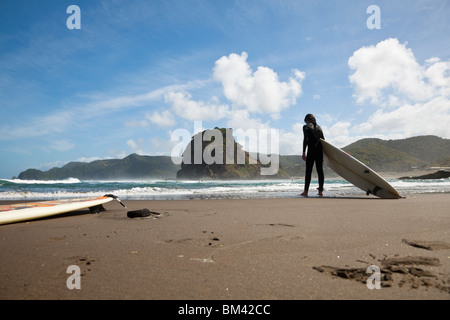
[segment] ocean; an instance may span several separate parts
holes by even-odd
[[[303,189],[303,179],[268,180],[202,180],[198,181],[174,180],[166,180],[160,179],[137,181],[93,181],[87,180],[83,181],[76,178],[48,181],[9,179],[0,179],[0,200],[42,200],[65,199],[95,196],[107,194],[114,194],[122,200],[170,200],[193,199],[251,199],[296,197]],[[409,180],[387,179],[390,184],[404,197],[419,193],[450,193],[450,178],[445,179],[425,180]],[[365,193],[344,180],[338,179],[326,179],[324,197],[366,197]],[[312,180],[310,190],[310,196],[316,196],[317,180]]]

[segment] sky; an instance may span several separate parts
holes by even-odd
[[[362,0],[105,0],[1,0],[0,5],[0,178],[10,178],[29,168],[44,170],[73,161],[87,162],[100,159],[122,158],[132,153],[147,155],[172,155],[174,148],[185,140],[175,134],[222,127],[245,132],[277,132],[279,154],[302,154],[304,116],[313,112],[327,139],[340,148],[363,138],[399,139],[422,135],[435,135],[450,139],[450,2],[446,0],[398,0],[394,1]]]

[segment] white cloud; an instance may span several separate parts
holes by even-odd
[[[450,134],[450,61],[443,61],[435,57],[429,59],[422,65],[417,62],[411,49],[407,48],[406,44],[400,44],[397,39],[387,39],[374,46],[364,47],[356,51],[348,62],[350,69],[355,72],[348,77],[354,86],[356,102],[362,103],[368,100],[378,109],[365,121],[353,127],[351,131],[359,136],[374,137],[389,139],[431,134],[449,138]]]
[[[197,101],[193,100],[191,94],[187,92],[173,92],[168,92],[165,96],[165,102],[171,104],[173,109],[177,115],[185,119],[192,121],[214,120],[218,120],[227,117],[229,114],[229,108],[227,105],[219,104],[217,99],[213,98],[213,101],[209,103],[206,103],[202,101]]]
[[[126,142],[128,146],[132,151],[133,152],[141,155],[145,153],[141,147],[142,143],[144,142],[140,138],[138,142],[134,141],[136,140],[130,139],[126,141]]]
[[[428,60],[427,59],[426,63],[428,67],[425,72],[425,75],[428,79],[431,85],[433,85],[438,92],[439,95],[450,97],[450,61],[443,62],[438,58],[432,58]]]
[[[383,103],[386,96],[382,90],[393,90],[394,94],[400,94],[411,99],[423,101],[432,97],[433,91],[431,86],[425,82],[424,75],[425,71],[424,67],[418,64],[411,49],[407,48],[405,44],[400,44],[398,40],[392,38],[380,42],[375,46],[363,47],[359,49],[349,58],[348,62],[349,68],[355,72],[349,76],[350,82],[355,86],[355,96],[358,103],[361,103],[367,100],[375,104]]]
[[[231,128],[239,128],[244,130],[253,129],[257,130],[258,129],[269,129],[270,127],[269,121],[263,123],[261,119],[252,117],[248,110],[234,110],[230,115],[229,120],[228,118],[227,125]]]
[[[292,132],[287,132],[282,130],[280,133],[280,154],[285,155],[301,155],[302,151],[303,141],[303,123],[295,123],[292,127]]]
[[[167,110],[160,113],[156,111],[151,114],[152,115],[148,115],[145,117],[153,123],[163,127],[169,127],[175,125],[175,120],[173,116],[170,111]]]
[[[347,145],[355,140],[354,138],[350,138],[350,134],[349,129],[351,125],[351,123],[347,121],[340,121],[335,123],[330,127],[329,128],[324,126],[322,128],[324,131],[325,139],[328,140],[337,146],[342,147],[346,145]]]
[[[218,98],[214,96],[207,102],[194,100],[189,92],[182,90],[173,90],[165,93],[165,102],[171,105],[172,111],[178,116],[191,121],[199,121],[227,119],[229,126],[240,128],[259,128],[268,124],[263,124],[260,119],[251,117],[253,113],[270,114],[272,119],[277,120],[281,118],[280,112],[295,103],[297,98],[302,94],[301,84],[306,74],[295,69],[293,70],[294,76],[286,82],[280,81],[276,72],[269,68],[260,66],[254,73],[247,61],[248,54],[244,52],[240,55],[232,54],[218,59],[215,64],[213,78],[222,84],[224,96],[232,105],[221,104]],[[153,113],[152,118],[158,119],[159,113]]]
[[[269,68],[260,66],[254,73],[247,62],[248,53],[244,52],[240,55],[234,53],[223,57],[216,61],[214,69],[214,79],[218,81],[222,84],[225,97],[232,102],[235,107],[248,109],[250,112],[267,113],[278,113],[296,103],[296,98],[300,96],[302,92],[301,83],[305,76],[303,72],[294,69],[294,78],[290,77],[288,82],[280,82],[277,73]]]
[[[384,136],[387,138],[401,138],[422,135],[435,135],[443,137],[450,137],[450,100],[443,97],[439,97],[425,103],[405,104],[391,111],[385,111],[380,109],[370,116],[367,121],[355,126],[355,131],[361,134],[374,133],[380,137]]]

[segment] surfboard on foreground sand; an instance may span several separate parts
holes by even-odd
[[[87,208],[94,208],[110,201],[116,200],[124,206],[123,203],[118,200],[116,196],[112,195],[106,195],[104,196],[74,199],[69,199],[49,201],[24,203],[5,205],[0,206],[0,225],[4,224],[31,220],[55,215]]]
[[[401,198],[401,197],[397,190],[393,187],[384,179],[373,170],[349,154],[334,146],[330,143],[322,139],[321,141],[325,160],[328,166],[334,171],[349,182],[366,192],[367,195],[372,194],[381,198],[396,199]]]

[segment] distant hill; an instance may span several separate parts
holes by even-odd
[[[88,163],[78,162],[71,162],[60,168],[53,168],[47,171],[42,171],[35,169],[29,169],[20,173],[17,178],[27,180],[59,180],[71,177],[83,180],[117,179],[176,178],[178,173],[178,178],[239,178],[244,179],[257,178],[261,168],[261,163],[254,165],[248,163],[248,153],[245,153],[246,163],[241,165],[226,165],[220,166],[203,164],[197,165],[175,165],[169,156],[144,156],[132,154],[122,159],[99,160]],[[406,172],[415,169],[425,169],[431,167],[450,167],[450,140],[432,136],[419,136],[405,139],[393,140],[384,140],[372,138],[360,140],[343,148],[347,152],[378,172]],[[305,164],[300,155],[280,155],[280,171],[276,177],[280,178],[299,177],[304,177]],[[331,170],[324,166],[325,174],[329,176],[334,175]]]
[[[358,141],[342,149],[347,152],[376,171],[404,171],[411,170],[412,167],[422,166],[426,164],[426,161],[417,158],[406,152],[387,146],[383,140],[375,139],[363,139],[366,141]]]
[[[29,169],[20,173],[17,178],[27,180],[57,180],[71,177],[83,180],[114,179],[131,179],[154,178],[175,178],[176,173],[181,167],[172,162],[171,157],[165,156],[144,156],[132,154],[122,159],[117,159],[99,160],[88,163],[80,162],[71,162],[60,168],[55,167],[47,171],[42,171],[35,169]]]
[[[436,136],[420,136],[405,139],[391,140],[384,140],[371,138],[360,140],[345,147],[344,150],[376,171],[384,171],[399,172],[408,171],[414,168],[425,168],[441,162],[450,157],[450,140],[441,138]]]

